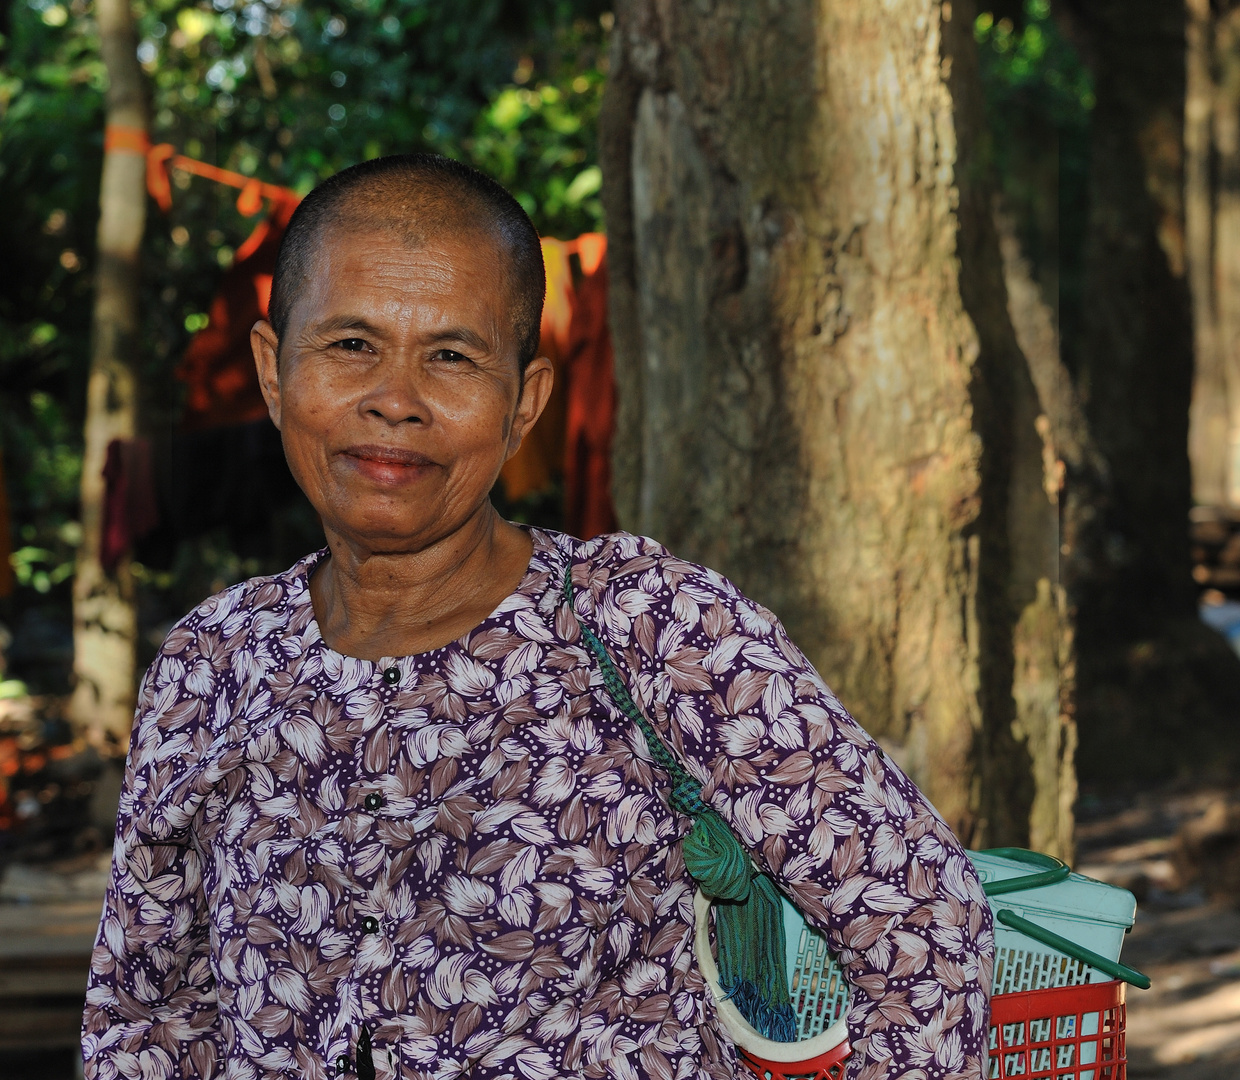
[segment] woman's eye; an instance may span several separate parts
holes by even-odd
[[[342,349],[346,351],[362,351],[367,347],[366,343],[363,339],[351,338],[334,343],[333,347]]]

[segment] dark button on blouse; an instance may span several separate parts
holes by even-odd
[[[335,1062],[335,1066],[337,1074],[344,1074],[348,1072],[350,1065],[350,1059],[344,1055],[339,1055]]]
[[[370,915],[362,919],[362,928],[365,933],[370,934],[375,934],[379,932],[380,926],[379,921]]]
[[[376,811],[382,807],[385,801],[382,795],[373,792],[366,795],[364,802],[365,808],[369,811]]]
[[[400,673],[399,669],[393,666],[384,670],[383,675],[384,681],[390,685],[396,684],[400,678]]]

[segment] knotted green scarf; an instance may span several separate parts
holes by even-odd
[[[785,963],[785,935],[780,894],[768,875],[760,873],[724,819],[702,799],[701,784],[692,777],[661,739],[653,725],[637,707],[601,640],[577,617],[583,639],[601,667],[605,687],[619,710],[639,726],[651,755],[672,781],[667,803],[674,810],[694,818],[694,826],[682,844],[686,869],[703,894],[714,901],[717,959],[721,988],[755,1030],[773,1041],[790,1042],[796,1040],[796,1022],[790,999]],[[564,579],[564,597],[571,610],[574,596],[570,567]]]

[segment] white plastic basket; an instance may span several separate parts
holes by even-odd
[[[995,931],[996,946],[993,994],[1001,994],[1109,981],[1114,977],[1081,960],[1074,959],[999,922],[997,913],[1005,908],[1034,923],[1114,962],[1119,960],[1125,934],[1135,921],[1136,901],[1129,891],[1073,873],[1055,884],[989,897],[996,918]],[[1025,876],[1030,870],[1028,864],[992,853],[968,852],[984,884]]]
[[[797,1038],[803,1040],[812,1038],[842,1020],[848,1002],[849,988],[841,966],[830,951],[825,936],[807,923],[797,910],[786,898],[782,898],[784,915],[790,995],[797,1020]]]

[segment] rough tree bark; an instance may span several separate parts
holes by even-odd
[[[104,751],[124,753],[134,708],[137,623],[132,580],[126,560],[109,576],[100,563],[104,493],[103,467],[110,440],[135,436],[137,400],[136,360],[139,325],[139,251],[145,220],[145,173],[146,105],[129,0],[97,0],[95,8],[109,84],[106,96],[106,122],[109,129],[101,181],[91,359],[87,395],[80,510],[83,534],[74,583],[74,693],[69,707],[74,720],[88,729]]]
[[[901,762],[955,827],[972,843],[1028,842],[1067,853],[1071,835],[1071,721],[1060,705],[1063,609],[1056,590],[1056,507],[1046,491],[1038,399],[1011,326],[979,148],[982,126],[971,4],[938,0],[808,0],[765,6],[738,0],[628,0],[620,4],[600,138],[612,275],[612,326],[620,404],[614,488],[621,522],[725,573],[778,614],[855,715]]]

